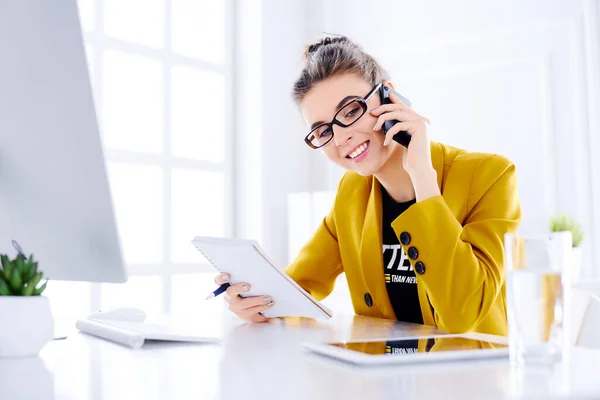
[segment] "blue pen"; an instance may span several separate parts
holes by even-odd
[[[221,294],[226,291],[230,284],[229,282],[223,284],[213,292],[206,297],[206,300],[208,300],[217,296]]]

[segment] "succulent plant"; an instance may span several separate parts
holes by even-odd
[[[43,273],[38,270],[38,262],[34,261],[33,254],[28,258],[20,253],[16,258],[12,260],[6,255],[0,255],[0,260],[1,264],[0,271],[0,296],[39,296],[46,289],[47,281],[42,284],[38,287],[43,277]]]
[[[584,234],[579,224],[575,220],[571,218],[567,218],[566,215],[560,215],[552,218],[550,222],[550,231],[555,232],[570,231],[572,234],[572,247],[576,248],[580,246],[584,238]]]

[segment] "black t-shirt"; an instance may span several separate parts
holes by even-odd
[[[380,185],[382,196],[382,234],[384,274],[388,295],[398,320],[412,323],[423,324],[423,320],[418,295],[415,271],[403,249],[395,232],[391,225],[394,220],[416,202],[416,200],[400,203],[393,200],[384,188]]]

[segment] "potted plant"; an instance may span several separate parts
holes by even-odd
[[[48,299],[41,295],[46,287],[47,281],[42,283],[43,273],[38,270],[38,262],[34,261],[33,255],[26,257],[21,252],[13,260],[7,255],[0,255],[0,358],[9,357],[25,357],[37,355],[44,345],[53,338],[54,331],[53,320]]]
[[[581,270],[582,252],[581,245],[584,239],[584,233],[579,223],[573,219],[569,218],[565,215],[560,215],[551,219],[550,224],[550,228],[551,232],[555,232],[570,231],[572,235],[572,276],[573,282],[579,281],[581,274]]]

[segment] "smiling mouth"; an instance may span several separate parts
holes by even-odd
[[[346,158],[351,159],[353,159],[359,156],[368,148],[370,141],[369,139],[359,146],[349,154],[346,157]]]

